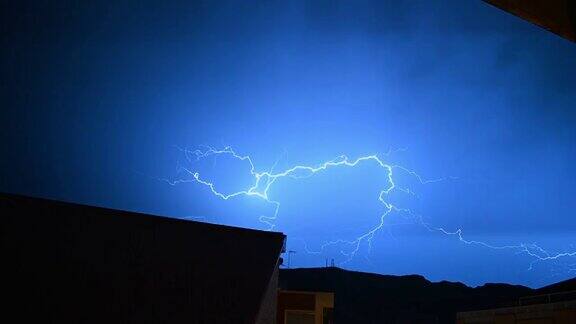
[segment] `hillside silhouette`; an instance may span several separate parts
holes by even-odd
[[[419,275],[395,276],[349,271],[334,267],[322,268],[282,269],[280,273],[280,289],[300,291],[323,291],[334,292],[335,296],[334,314],[336,323],[401,323],[406,322],[415,323],[455,323],[457,312],[470,311],[502,307],[517,306],[520,298],[563,291],[576,290],[576,278],[538,289],[534,289],[520,285],[500,284],[487,284],[473,288],[459,282],[432,282]]]

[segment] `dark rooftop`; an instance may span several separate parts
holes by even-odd
[[[1,216],[0,239],[3,271],[2,282],[3,301],[9,300],[2,308],[21,319],[49,322],[69,322],[100,323],[104,322],[143,323],[159,322],[216,323],[253,323],[256,318],[269,281],[278,264],[279,256],[284,246],[285,236],[280,233],[259,231],[156,216],[8,194],[0,194],[0,212]]]

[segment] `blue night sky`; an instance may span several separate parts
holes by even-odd
[[[395,189],[385,200],[413,213],[391,212],[371,240],[371,250],[365,240],[350,261],[344,254],[351,250],[345,243],[330,245],[321,254],[306,253],[334,240],[353,240],[378,225],[386,206],[378,201],[379,192],[389,186],[386,170],[369,161],[354,167],[335,167],[303,179],[280,178],[269,188],[268,199],[281,202],[275,229],[287,233],[292,267],[323,266],[328,258],[345,268],[387,274],[421,274],[434,281],[447,280],[477,285],[487,282],[509,282],[535,287],[576,276],[576,256],[540,261],[517,248],[497,249],[458,241],[458,237],[424,227],[422,223],[451,232],[461,229],[464,239],[497,247],[524,244],[541,257],[547,255],[532,243],[554,255],[576,251],[576,111],[576,45],[479,1],[180,1],[155,2],[141,1],[38,1],[34,4],[4,3],[0,9],[0,74],[0,191],[183,218],[199,218],[209,222],[265,229],[258,217],[274,214],[273,205],[253,195],[221,200],[207,186],[194,182],[172,185],[160,179],[188,179],[181,168],[191,169],[226,195],[253,186],[249,163],[223,154],[188,160],[180,148],[207,150],[204,144],[218,149],[230,146],[240,155],[250,155],[257,172],[280,172],[297,165],[317,166],[344,154],[351,159],[376,153],[382,160],[417,172],[424,179],[445,179],[424,184],[400,169],[394,169],[394,180],[399,188],[409,188],[413,194]]]

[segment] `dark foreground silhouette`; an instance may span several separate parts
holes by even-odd
[[[3,317],[13,323],[156,323],[239,324],[268,323],[274,322],[278,264],[285,238],[283,234],[208,224],[42,199],[0,193],[0,293]]]
[[[419,275],[398,276],[382,275],[350,271],[332,267],[327,268],[295,269],[282,269],[280,273],[280,288],[285,290],[306,291],[323,291],[334,292],[334,322],[339,324],[350,323],[455,323],[457,312],[472,311],[495,308],[518,306],[520,302],[529,303],[548,302],[537,298],[525,298],[531,296],[576,290],[576,278],[538,289],[532,289],[524,286],[504,284],[488,284],[473,288],[458,282],[431,282]],[[574,293],[567,297],[574,299]]]
[[[520,301],[533,304],[555,302],[549,296],[519,299],[528,296],[576,290],[576,278],[536,290],[525,287],[502,284],[489,284],[473,289],[460,283],[444,282],[432,283],[421,276],[389,276],[348,271],[336,268],[282,270],[278,276],[280,254],[284,250],[285,236],[280,233],[266,232],[180,220],[163,217],[0,193],[0,246],[1,270],[0,283],[4,317],[16,323],[206,323],[263,324],[273,323],[277,317],[277,290],[327,292],[334,293],[332,317],[335,323],[454,323],[458,312],[518,305]]]

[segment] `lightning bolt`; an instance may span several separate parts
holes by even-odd
[[[189,177],[174,179],[160,179],[172,185],[177,185],[183,183],[196,183],[207,187],[213,195],[223,200],[227,200],[243,196],[255,197],[274,207],[272,215],[263,215],[259,217],[259,221],[267,226],[269,230],[273,230],[282,204],[278,201],[270,198],[269,191],[278,180],[285,178],[302,179],[311,177],[318,173],[335,168],[352,168],[365,163],[371,163],[382,169],[386,177],[386,181],[379,193],[378,200],[384,209],[380,215],[378,223],[372,228],[353,239],[347,240],[341,239],[325,242],[316,250],[310,249],[304,240],[304,248],[308,253],[320,254],[330,247],[340,247],[340,253],[347,258],[341,263],[346,263],[354,258],[363,244],[366,244],[370,253],[374,236],[384,227],[386,218],[393,212],[410,214],[416,221],[430,231],[457,238],[459,242],[468,245],[474,245],[495,250],[510,250],[520,254],[526,255],[531,258],[529,269],[539,262],[558,260],[562,258],[576,257],[576,251],[572,252],[552,253],[533,243],[528,244],[522,243],[515,245],[494,245],[481,241],[466,239],[461,228],[451,231],[441,227],[436,227],[424,221],[422,217],[409,209],[398,207],[386,199],[391,193],[398,191],[409,195],[418,196],[411,189],[398,186],[394,179],[396,173],[401,172],[415,179],[421,184],[429,184],[458,178],[452,177],[425,179],[414,171],[400,165],[386,163],[377,154],[363,156],[353,159],[345,155],[341,155],[331,160],[313,166],[303,165],[297,165],[280,172],[275,172],[278,161],[267,171],[258,171],[250,155],[240,155],[229,146],[222,149],[215,149],[207,146],[205,150],[193,150],[178,148],[182,153],[190,166],[197,162],[212,156],[219,156],[224,155],[249,164],[252,183],[243,190],[227,193],[219,191],[214,183],[201,176],[199,172],[192,169],[188,166],[179,166],[179,171],[183,172]],[[385,157],[396,151],[390,150],[385,155]]]

